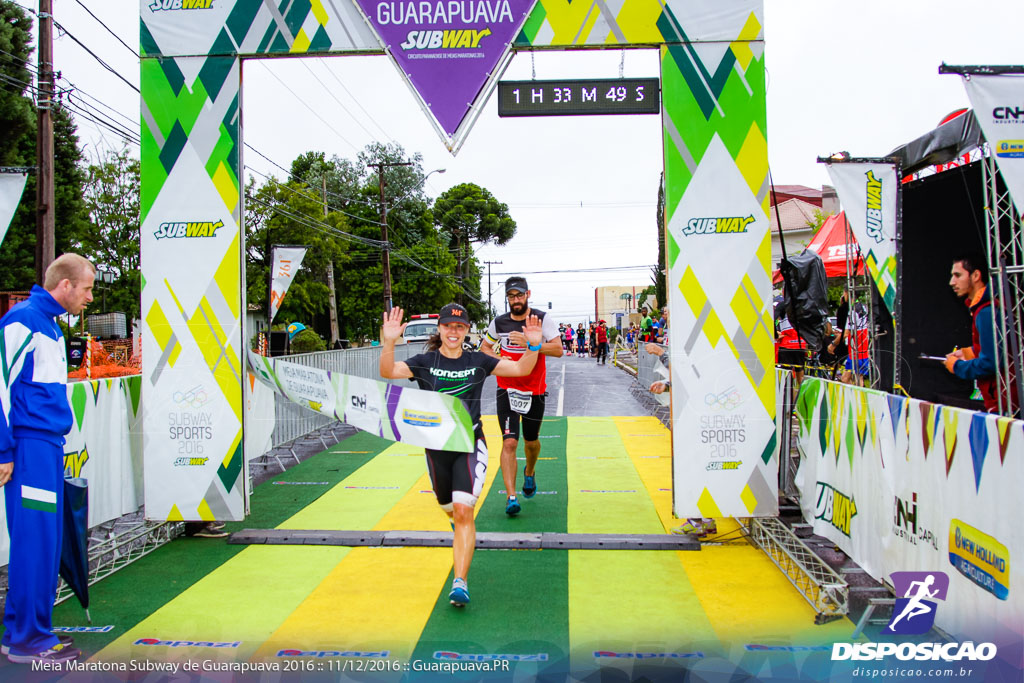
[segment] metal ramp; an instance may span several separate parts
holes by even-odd
[[[481,532],[476,534],[476,549],[574,549],[637,550],[675,550],[700,551],[701,545],[694,535],[651,534],[598,534]],[[245,529],[232,534],[227,542],[234,544],[329,545],[346,546],[401,547],[452,547],[453,532],[428,531],[297,530],[281,529]]]

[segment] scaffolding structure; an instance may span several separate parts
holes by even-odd
[[[1024,382],[1021,377],[1024,360],[1021,341],[1024,336],[1024,266],[1024,217],[1016,211],[1009,191],[1001,181],[995,157],[986,142],[982,157],[982,179],[984,183],[986,240],[990,287],[1000,314],[992,316],[994,338],[1004,340],[997,346],[1000,356],[997,372],[997,391],[999,402],[999,412],[1004,415],[1012,415],[1012,405],[1024,406]],[[998,330],[1001,321],[1007,321],[1006,330]],[[1015,383],[1018,396],[1011,399]]]

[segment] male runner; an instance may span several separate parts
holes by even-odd
[[[524,377],[498,377],[497,414],[503,437],[501,468],[507,494],[506,515],[516,516],[522,510],[516,495],[517,464],[516,457],[521,421],[526,460],[522,491],[525,498],[530,498],[536,493],[535,468],[540,450],[539,434],[545,408],[546,384],[546,371],[545,356],[562,357],[563,350],[557,324],[542,311],[530,309],[528,301],[530,293],[526,279],[520,276],[514,276],[506,280],[505,287],[510,312],[498,316],[491,322],[485,335],[484,352],[495,357],[516,360],[525,352],[528,344],[523,329],[528,316],[535,315],[541,320],[543,341],[537,362],[530,374]],[[500,343],[499,352],[494,347]]]

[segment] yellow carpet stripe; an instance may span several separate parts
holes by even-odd
[[[569,556],[569,629],[573,661],[581,665],[593,665],[594,650],[615,650],[621,652],[688,652],[714,636],[674,551],[571,550]],[[568,465],[568,532],[573,533],[664,533],[664,529],[641,477],[626,451],[615,419],[569,418],[567,453]],[[650,431],[646,422],[629,424],[626,431],[643,432]],[[579,490],[635,490],[635,493],[583,493]],[[614,614],[615,629],[607,627],[609,614]],[[603,456],[593,461],[579,456]],[[645,437],[635,437],[636,443]]]
[[[389,652],[389,657],[405,661],[409,660],[439,597],[447,594],[447,580],[452,568],[451,548],[364,548],[354,549],[308,596],[280,626],[257,653],[257,659],[269,658],[281,649]],[[424,458],[406,458],[392,457],[392,461],[401,461],[404,469],[410,461],[422,475],[374,526],[375,530],[416,530],[451,531],[447,517],[437,504],[431,485]],[[488,437],[489,457],[487,476],[477,510],[494,482],[500,458],[501,437]],[[367,472],[369,482],[381,472]],[[496,427],[490,424],[495,418],[485,418],[485,426]],[[410,452],[407,445],[393,452]]]
[[[793,634],[788,644],[810,645],[848,638],[851,626],[846,621],[827,626],[814,626],[814,613],[810,606],[762,551],[740,539],[738,522],[733,519],[718,519],[719,536],[738,541],[727,545],[705,544],[699,552],[680,552],[676,553],[696,597],[716,637],[735,658],[740,656],[746,643],[778,644],[779,633]],[[657,508],[658,514],[667,530],[683,522],[671,516],[671,491],[659,491],[671,487],[671,464],[669,459],[652,457],[670,449],[670,434],[654,417],[640,419],[650,422],[638,423],[620,417],[615,420],[626,449]],[[726,472],[711,472],[708,476],[731,476]]]
[[[154,660],[171,661],[200,656],[204,659],[244,661],[253,656],[260,645],[269,638],[278,624],[285,620],[334,567],[350,552],[350,548],[321,546],[254,546],[247,548],[162,607],[91,658],[100,661]],[[133,645],[135,641],[145,638],[168,640],[222,642],[242,641],[240,647],[221,649]]]
[[[136,626],[96,655],[96,659],[134,657],[174,657],[167,647],[131,646],[139,638],[149,638],[197,641],[243,641],[242,646],[220,651],[231,659],[247,660],[309,597],[353,550],[345,547],[252,546],[244,550]],[[425,466],[422,458],[395,456],[415,451],[407,445],[394,443],[314,502],[281,524],[278,529],[372,529],[423,476]],[[220,615],[232,615],[225,620],[235,626],[232,633],[225,633]],[[208,651],[182,647],[173,650],[184,655]],[[259,656],[276,654],[269,643],[259,649]],[[252,587],[259,587],[259,599],[253,599]],[[348,487],[395,487],[399,488],[352,488]],[[296,645],[282,644],[282,649]]]

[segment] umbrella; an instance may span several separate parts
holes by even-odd
[[[87,547],[88,535],[88,480],[83,478],[64,478],[64,485],[62,549],[60,561],[59,574],[77,597],[86,613],[87,620],[91,623],[88,611],[89,602],[88,587],[89,572]]]

